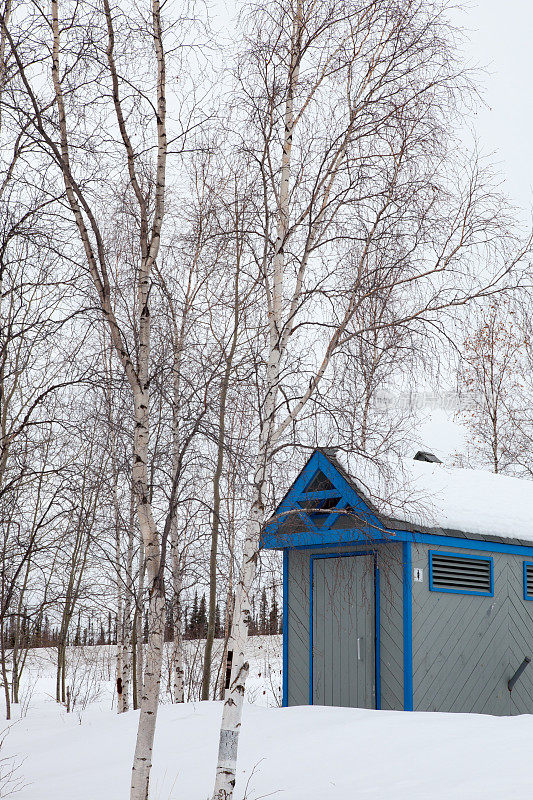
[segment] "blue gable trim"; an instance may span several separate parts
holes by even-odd
[[[337,545],[355,545],[370,541],[424,543],[464,549],[515,554],[533,558],[533,545],[518,545],[509,543],[450,536],[438,533],[426,534],[405,530],[397,530],[385,527],[364,501],[322,452],[317,450],[313,454],[267,525],[261,537],[261,546],[265,549],[296,549]],[[318,528],[298,504],[299,500],[324,499],[338,496],[340,500],[336,507],[340,510],[350,505],[363,520],[362,527],[354,529],[330,529],[339,515],[332,512],[323,526]],[[334,486],[334,490],[308,492],[304,491],[320,470]],[[280,532],[281,523],[289,514],[296,514],[306,526],[305,530],[288,533]]]
[[[323,545],[360,543],[365,541],[386,538],[399,539],[394,531],[386,531],[376,516],[321,451],[315,451],[305,466],[282,502],[275,511],[272,521],[268,523],[262,536],[261,542],[263,549],[275,549],[319,546]],[[340,497],[336,507],[340,511],[350,505],[363,520],[362,528],[330,530],[340,515],[331,512],[325,523],[319,527],[313,523],[312,515],[308,515],[298,506],[299,501]],[[280,532],[281,523],[291,515],[295,515],[307,526],[305,531],[286,533]],[[334,490],[306,492],[306,487],[310,485],[319,471],[334,485]]]

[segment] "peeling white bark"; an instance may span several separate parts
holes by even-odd
[[[278,198],[277,227],[273,258],[273,277],[269,321],[269,353],[260,446],[255,466],[254,491],[246,532],[242,562],[236,592],[231,635],[228,647],[228,656],[231,660],[231,678],[224,705],[220,732],[218,757],[213,800],[232,800],[235,783],[238,747],[246,685],[249,669],[246,653],[248,627],[251,616],[250,593],[256,573],[260,533],[264,515],[264,501],[275,422],[276,402],[280,384],[280,369],[282,350],[287,341],[283,334],[283,292],[285,257],[284,249],[289,223],[289,197],[291,158],[294,129],[294,92],[298,84],[301,28],[301,5],[298,1],[292,36],[292,52],[287,81],[287,94],[285,105],[280,184]]]
[[[141,709],[132,771],[131,792],[131,800],[148,800],[149,781],[152,762],[152,757],[161,675],[163,652],[165,600],[160,587],[156,586],[152,592],[150,600],[148,619],[149,636],[147,645],[145,649],[146,655],[141,702]]]
[[[129,520],[128,529],[128,542],[126,560],[125,593],[124,603],[123,626],[123,648],[122,665],[123,687],[123,711],[128,711],[130,707],[132,668],[132,610],[134,594],[133,575],[133,556],[135,527],[134,523],[135,507],[133,495],[131,495]]]

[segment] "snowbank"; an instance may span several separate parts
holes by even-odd
[[[510,717],[375,711],[321,707],[265,708],[256,704],[275,703],[277,692],[270,689],[279,675],[280,637],[255,637],[251,663],[252,686],[244,716],[235,800],[257,800],[268,795],[283,800],[432,800],[524,800],[531,795],[530,743],[533,738],[533,716]],[[54,680],[52,651],[31,651],[24,677],[24,702],[13,710],[24,715],[13,724],[0,754],[22,762],[18,775],[26,786],[13,798],[19,800],[128,800],[131,763],[139,712],[117,715],[111,707],[114,680],[106,680],[112,667],[112,648],[91,648],[93,660],[101,666],[90,702],[70,715],[53,700]],[[207,800],[210,794],[217,755],[221,702],[161,705],[156,733],[151,800]],[[0,775],[8,762],[0,762]]]
[[[533,716],[499,718],[487,716],[375,711],[313,707],[270,709],[246,706],[241,743],[236,800],[255,800],[268,795],[287,800],[386,800],[451,800],[526,800],[531,794],[530,743],[533,737]],[[9,737],[10,752],[27,756],[22,770],[29,785],[15,797],[19,800],[127,800],[137,712],[119,716],[96,708],[88,711],[79,725],[75,717],[61,712],[52,702],[35,709],[15,725]],[[151,800],[207,800],[212,786],[221,704],[213,702],[161,707],[156,738]]]

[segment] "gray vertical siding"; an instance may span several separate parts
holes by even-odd
[[[429,590],[429,550],[450,551],[442,546],[412,545],[413,569],[420,566],[424,571],[423,583],[413,582],[413,666],[414,710],[426,711],[487,713],[498,715],[533,712],[533,674],[526,670],[510,697],[506,682],[522,660],[533,648],[533,603],[523,600],[522,575],[524,557],[500,553],[486,553],[493,558],[494,580],[494,597],[435,592]],[[462,554],[480,554],[474,550],[450,548]]]
[[[533,660],[533,601],[524,600],[523,585],[523,561],[533,561],[530,557],[526,558],[515,556],[510,556],[508,569],[509,583],[509,650],[510,656],[509,677],[515,672],[525,656],[529,656]],[[511,696],[510,714],[533,713],[533,663],[531,663],[514,686]]]
[[[401,545],[388,544],[378,547],[378,562],[380,576],[381,708],[386,709],[403,709],[403,627]],[[318,550],[290,550],[288,556],[288,609],[287,632],[288,669],[287,694],[288,705],[303,705],[309,703],[309,663],[310,659],[309,644],[310,640],[309,623],[310,601],[310,555],[326,551]],[[327,547],[328,553],[338,552],[343,553],[356,549],[352,547]]]
[[[525,671],[510,695],[506,683],[526,655],[533,658],[533,601],[525,600],[523,594],[523,564],[527,557],[498,553],[488,553],[494,560],[494,597],[433,592],[429,590],[429,550],[479,554],[478,550],[414,544],[412,548],[412,567],[424,569],[424,581],[412,583],[414,709],[422,711],[475,712],[499,715],[533,713],[533,662]],[[403,622],[401,545],[388,544],[378,546],[378,563],[380,570],[380,588],[381,708],[386,709],[403,709]],[[310,555],[324,550],[291,550],[288,557],[288,705],[309,704],[309,665]],[[356,547],[328,547],[327,552],[349,552]]]
[[[287,599],[288,607],[287,632],[288,668],[287,695],[288,705],[305,705],[309,703],[309,610],[310,606],[309,583],[309,552],[305,550],[290,550],[288,557],[288,595]]]
[[[380,571],[380,615],[381,685],[381,708],[387,710],[400,710],[404,708],[403,687],[403,586],[402,545],[388,544],[378,548],[378,563]]]

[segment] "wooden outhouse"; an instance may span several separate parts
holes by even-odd
[[[505,714],[533,713],[533,645],[533,482],[481,471],[446,467],[429,453],[420,452],[374,484],[356,461],[330,448],[315,450],[263,531],[262,547],[283,550],[283,705],[320,704],[384,709]]]

